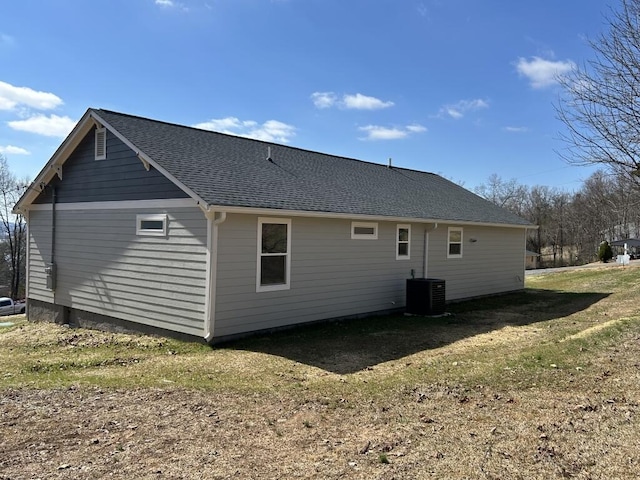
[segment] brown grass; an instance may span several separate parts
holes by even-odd
[[[257,478],[401,479],[410,478],[562,479],[635,479],[640,472],[638,452],[640,388],[640,324],[635,300],[640,292],[640,268],[572,272],[529,279],[526,293],[450,306],[452,316],[440,319],[391,317],[309,327],[253,339],[216,349],[159,338],[66,329],[60,326],[19,322],[16,327],[0,329],[0,473],[0,479],[63,478]]]

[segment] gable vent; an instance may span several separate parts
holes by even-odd
[[[102,160],[106,159],[106,128],[102,127],[95,130],[95,160]]]

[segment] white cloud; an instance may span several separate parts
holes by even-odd
[[[438,115],[439,117],[448,116],[456,120],[462,118],[466,113],[490,107],[487,101],[480,99],[474,99],[472,100],[462,100],[456,103],[443,106],[440,110]]]
[[[407,130],[412,133],[421,133],[427,131],[427,128],[421,125],[417,124],[411,124],[406,127],[406,131]]]
[[[42,114],[38,114],[30,117],[24,120],[9,121],[7,125],[16,130],[24,131],[41,135],[55,137],[65,137],[73,128],[76,122],[67,116],[62,117],[57,115],[53,115],[47,116]]]
[[[321,109],[325,109],[331,107],[336,103],[337,99],[335,93],[331,92],[315,92],[310,96],[316,108]]]
[[[343,95],[342,105],[346,108],[349,109],[372,110],[388,108],[394,105],[394,103],[390,101],[385,102],[377,98],[356,93],[355,95]]]
[[[558,83],[558,77],[568,73],[576,67],[575,63],[569,60],[565,61],[551,61],[543,59],[539,57],[534,57],[530,60],[521,58],[517,61],[516,68],[519,74],[527,78],[533,88],[544,88],[552,85]]]
[[[175,6],[175,3],[171,0],[155,0],[155,4],[162,7],[171,7]]]
[[[222,133],[271,142],[288,143],[295,134],[296,127],[276,120],[269,120],[261,124],[252,120],[242,121],[235,117],[225,117],[227,118],[215,119],[193,125],[196,128],[214,131]]]
[[[13,37],[6,34],[0,33],[0,46],[4,45],[9,46],[10,46],[14,45],[15,41]]]
[[[417,124],[413,124],[405,127],[394,127],[390,128],[376,125],[370,125],[359,127],[359,130],[365,132],[367,136],[358,138],[361,140],[392,140],[403,139],[414,133],[426,132],[427,128]]]
[[[503,128],[505,129],[504,130],[511,133],[522,133],[527,132],[530,130],[526,127],[522,127],[508,126]]]
[[[46,110],[56,108],[64,103],[59,97],[52,93],[34,90],[27,87],[17,87],[5,82],[0,81],[0,110],[13,110],[19,106],[23,106],[41,110]]]
[[[31,152],[21,147],[17,147],[12,145],[8,145],[4,146],[0,146],[0,154],[7,155],[29,155],[32,153]]]
[[[368,110],[374,110],[388,108],[393,106],[394,102],[381,100],[375,97],[367,96],[359,93],[353,94],[344,94],[339,101],[338,96],[333,92],[315,92],[311,94],[311,98],[316,108],[320,109],[324,109],[336,106],[345,109]]]

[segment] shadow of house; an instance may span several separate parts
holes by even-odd
[[[610,295],[606,293],[571,293],[529,289],[524,292],[449,305],[450,316],[436,318],[399,315],[367,318],[313,325],[236,341],[230,344],[235,348],[278,356],[338,374],[354,373],[385,362],[397,360],[418,352],[439,348],[467,338],[508,327],[524,326],[570,315],[586,309]]]

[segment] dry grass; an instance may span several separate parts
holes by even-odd
[[[439,319],[391,317],[315,326],[248,340],[217,349],[160,338],[95,332],[19,321],[15,327],[0,329],[0,479],[57,478],[344,478],[355,479],[446,478],[529,479],[536,478],[625,479],[639,476],[640,323],[635,302],[640,292],[640,268],[611,268],[550,275],[528,279],[525,293],[450,306],[452,316]]]

